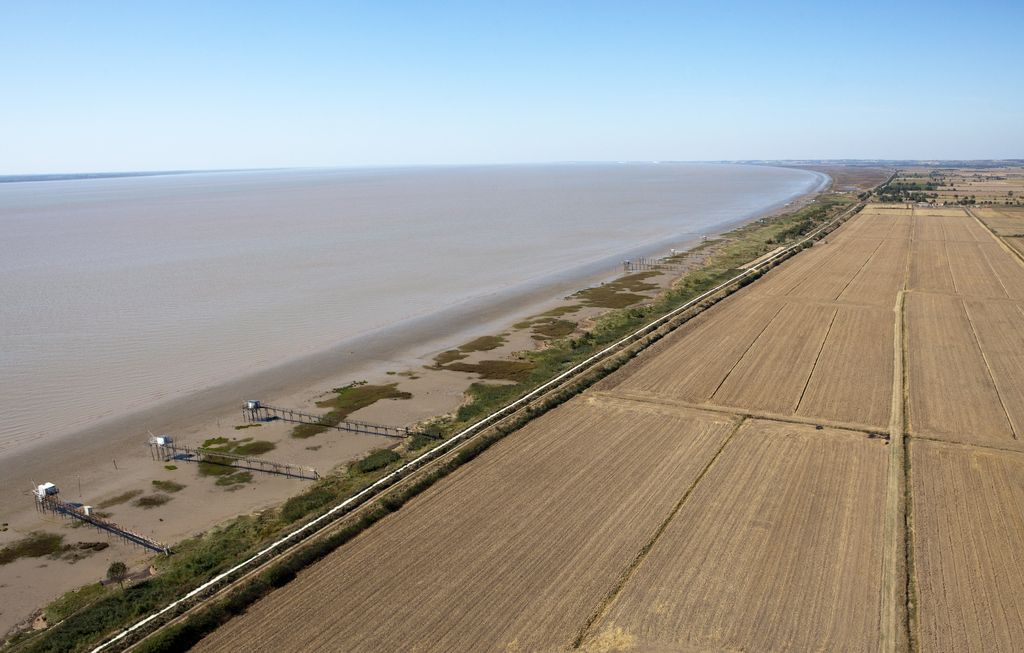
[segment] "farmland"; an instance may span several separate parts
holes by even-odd
[[[474,650],[520,646],[526,652],[554,644],[571,645],[580,627],[608,591],[608,579],[617,575],[649,539],[735,429],[735,419],[635,402],[590,398],[577,400],[531,423],[515,441],[503,441],[477,464],[456,474],[442,487],[410,505],[409,519],[390,520],[325,560],[311,572],[208,640],[209,647],[233,651],[239,629],[263,622],[271,627],[256,630],[251,650]],[[331,597],[331,609],[346,618],[309,621],[306,616],[317,612],[325,597]],[[305,622],[300,634],[272,624]],[[410,583],[381,583],[404,575],[416,579]],[[379,619],[384,605],[389,618]]]
[[[887,451],[884,441],[868,439],[865,434],[752,419],[744,425],[626,583],[603,619],[592,628],[595,633],[620,629],[648,645],[673,650],[871,650],[880,627],[877,601],[881,591],[881,566],[874,563],[882,544],[882,514],[873,508],[884,500]]]
[[[1024,649],[1024,565],[1018,544],[1024,537],[1024,304],[1024,261],[1014,254],[1004,211],[989,213],[980,208],[873,203],[828,237],[682,325],[601,382],[513,433],[201,641],[199,650],[462,650],[541,651],[716,650],[985,651]]]
[[[1024,535],[1024,455],[915,440],[910,446],[913,474],[913,514],[920,642],[922,651],[1018,651],[1024,638],[1024,558],[1019,547]]]

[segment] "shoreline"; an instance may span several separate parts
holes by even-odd
[[[0,535],[0,545],[25,532],[28,522],[45,529],[27,494],[29,481],[53,480],[73,495],[76,478],[88,503],[144,483],[163,473],[148,457],[144,431],[168,432],[194,445],[196,439],[232,434],[233,425],[240,423],[241,400],[254,397],[298,409],[308,408],[331,387],[363,379],[373,383],[399,382],[414,395],[411,401],[381,401],[359,412],[358,418],[385,423],[411,423],[450,412],[463,403],[465,389],[478,378],[474,374],[422,371],[435,354],[478,336],[507,331],[514,322],[567,302],[566,295],[624,275],[617,262],[626,257],[649,255],[673,245],[688,250],[700,243],[699,236],[680,243],[679,234],[552,275],[347,340],[328,350],[311,354],[278,366],[95,424],[69,435],[15,450],[0,458],[0,498],[9,509],[1,520],[12,524],[13,532]],[[241,514],[247,514],[279,503],[303,488],[297,481],[266,476],[237,492],[226,493],[209,482],[196,482],[194,467],[174,476],[195,486],[163,509],[146,513],[126,507],[117,509],[117,519],[173,543]],[[269,457],[317,466],[322,472],[394,441],[344,433],[334,434],[310,453],[309,441],[289,439],[290,427],[280,424],[261,427],[259,437],[282,438],[280,449]],[[71,588],[101,577],[109,556],[139,565],[149,554],[114,546],[106,557],[97,555],[75,564],[76,574],[60,573],[66,564],[39,565],[36,559],[18,561],[19,573],[33,576],[39,595],[21,596],[25,614]],[[820,172],[821,181],[809,191],[720,226],[710,237],[809,202],[829,188],[832,178]],[[527,329],[509,338],[502,351],[486,351],[468,358],[469,362],[536,346]],[[210,503],[199,510],[186,496],[202,492],[202,500]],[[415,381],[393,374],[412,369],[426,379]],[[586,309],[584,321],[614,309]],[[12,614],[0,615],[0,631],[7,631]],[[669,283],[683,273],[673,272],[661,281]],[[96,537],[80,530],[75,537]],[[253,435],[249,430],[236,436]]]
[[[131,407],[115,415],[101,417],[82,427],[33,442],[15,445],[8,451],[0,451],[0,479],[8,460],[37,454],[46,447],[73,446],[75,441],[91,440],[109,431],[120,432],[128,428],[139,430],[139,422],[154,430],[166,430],[179,424],[183,419],[166,417],[171,413],[188,407],[196,419],[210,416],[213,411],[225,412],[225,401],[211,401],[210,396],[239,391],[232,403],[241,404],[244,395],[286,393],[345,375],[328,370],[348,366],[360,370],[393,358],[396,362],[413,360],[455,346],[463,336],[501,328],[502,321],[511,323],[568,294],[613,279],[621,273],[621,260],[661,253],[673,246],[682,251],[698,245],[701,236],[716,237],[746,223],[770,216],[817,195],[829,187],[832,178],[824,172],[807,170],[819,176],[818,182],[810,189],[718,225],[709,233],[678,232],[542,276],[524,280],[495,292],[470,298],[347,338],[329,347],[311,352],[197,389],[189,389],[149,404]],[[460,323],[466,324],[462,329],[452,327]],[[3,484],[0,480],[0,497],[3,493]]]

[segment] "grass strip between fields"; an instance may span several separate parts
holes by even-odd
[[[297,570],[323,557],[512,430],[591,385],[597,378],[553,391],[558,398],[541,399],[540,408],[527,404],[615,350],[676,326],[671,320],[686,319],[716,301],[711,296],[746,285],[768,269],[834,229],[857,208],[848,197],[827,193],[799,211],[750,224],[730,232],[701,268],[684,276],[678,283],[647,306],[611,311],[581,336],[556,340],[545,350],[526,353],[534,365],[529,378],[512,385],[473,384],[468,392],[472,400],[452,416],[436,420],[429,427],[446,439],[416,458],[410,449],[383,467],[364,471],[366,466],[354,465],[326,477],[275,510],[237,518],[207,534],[178,544],[175,557],[157,560],[158,575],[93,602],[79,611],[69,610],[63,622],[14,644],[19,651],[82,650],[130,622],[137,622],[94,649],[125,643],[161,618],[171,617],[228,581],[233,582],[253,561],[269,556],[276,559],[284,546],[290,546],[358,507],[366,507],[357,518],[270,566],[218,601],[147,641],[143,650],[179,650],[188,641],[201,636],[272,589],[287,582]],[[451,453],[451,457],[394,494],[372,504],[366,502],[420,468]],[[797,242],[759,266],[740,271],[741,266],[775,248],[782,235]],[[636,353],[615,353],[594,372],[599,379],[631,358]],[[494,423],[513,415],[512,425]]]

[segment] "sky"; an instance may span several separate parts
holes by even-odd
[[[688,2],[525,0],[494,2],[258,2],[144,2],[0,0],[0,174],[149,170],[641,160],[727,160],[817,158],[960,159],[1024,158],[1024,54],[1019,30],[1024,21],[1024,2]]]

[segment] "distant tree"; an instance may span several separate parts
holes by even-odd
[[[125,563],[119,561],[115,561],[108,567],[107,574],[107,579],[112,582],[117,582],[122,589],[123,587],[123,583],[127,576],[128,569]]]

